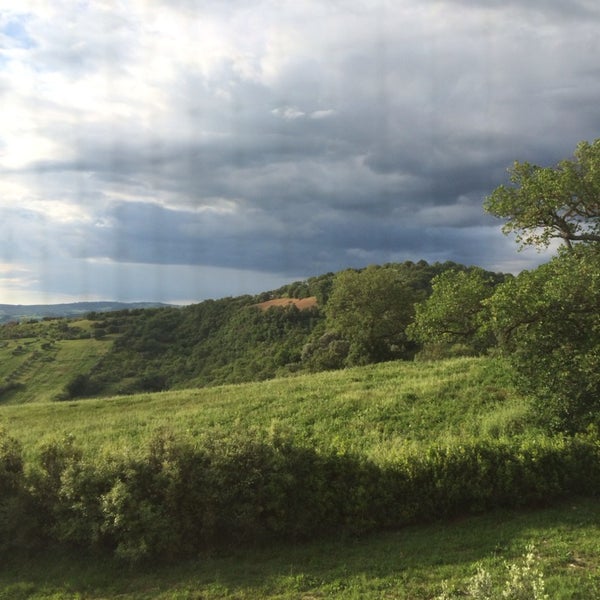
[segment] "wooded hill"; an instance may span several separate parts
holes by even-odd
[[[63,399],[154,391],[261,380],[301,371],[319,371],[388,360],[412,358],[420,347],[406,336],[406,328],[413,319],[415,304],[431,295],[431,281],[435,276],[448,271],[482,271],[451,262],[430,264],[422,261],[390,264],[317,276],[253,296],[248,295],[207,301],[181,308],[171,307],[143,309],[131,308],[109,312],[89,311],[84,318],[13,322],[0,326],[0,352],[5,354],[4,366],[0,371],[0,402],[19,402],[40,399]],[[483,272],[492,285],[506,279],[503,275]],[[42,374],[47,379],[42,391],[38,384]],[[293,299],[305,299],[302,303],[289,301]]]

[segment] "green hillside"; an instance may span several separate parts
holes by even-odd
[[[68,384],[73,378],[88,372],[111,348],[115,336],[107,336],[100,340],[91,337],[91,322],[86,320],[66,320],[62,319],[6,325],[0,328],[0,404],[9,404],[36,401],[51,401],[63,397]]]
[[[592,598],[600,591],[597,499],[577,486],[561,491],[562,462],[573,472],[572,454],[578,448],[561,438],[554,440],[531,426],[528,402],[510,387],[505,361],[495,358],[459,358],[429,363],[392,362],[325,373],[287,377],[264,382],[56,403],[38,402],[0,406],[0,428],[21,443],[30,485],[42,487],[44,495],[33,499],[36,512],[50,527],[39,542],[44,548],[63,540],[52,554],[31,550],[10,553],[0,574],[0,598],[90,600],[104,598],[181,600],[229,598],[435,598],[442,592],[443,583],[461,597],[481,564],[500,582],[506,574],[505,560],[518,566],[528,544],[533,542],[551,599]],[[182,476],[195,478],[194,467],[208,461],[201,489],[217,494],[241,525],[249,518],[258,540],[241,537],[229,545],[195,551],[192,560],[151,567],[130,559],[145,552],[155,526],[161,534],[154,542],[169,539],[170,515],[155,512]],[[276,496],[278,484],[300,482],[310,494],[326,494],[327,501],[353,508],[339,535],[325,527],[291,544],[285,538],[260,545],[251,503],[273,458],[277,462],[265,481]],[[437,518],[420,518],[401,527],[374,527],[364,520],[365,514],[377,514],[381,491],[371,498],[368,486],[392,483],[403,472],[417,478],[390,505],[402,512],[412,505],[403,502],[416,491],[419,502],[411,510],[430,506]],[[132,545],[122,545],[116,559],[110,558],[111,544],[107,539],[90,555],[83,542],[87,525],[97,518],[95,503],[103,498],[124,519],[134,519],[126,536],[150,533]],[[480,495],[478,468],[506,470],[511,463],[515,470],[510,489],[515,491],[486,509],[485,491]],[[324,498],[305,499],[291,511],[292,524],[308,506],[317,520]],[[180,499],[190,508],[207,502],[197,490]],[[143,497],[114,496],[142,484]],[[587,464],[583,478],[596,485],[596,471]],[[335,465],[321,486],[312,476]],[[103,477],[119,477],[113,488],[104,488]],[[5,454],[11,450],[5,437],[0,446]],[[357,507],[362,492],[367,513]],[[444,505],[454,495],[458,506]],[[515,504],[526,511],[507,511]],[[346,476],[354,483],[344,489]],[[126,532],[115,528],[117,539]],[[393,516],[388,506],[381,514]]]
[[[178,435],[205,436],[211,429],[217,432],[256,429],[266,435],[274,429],[282,429],[299,443],[308,444],[326,451],[355,452],[382,460],[396,448],[442,441],[462,440],[480,436],[495,436],[520,434],[526,426],[526,404],[511,390],[503,363],[485,358],[463,358],[431,363],[412,363],[396,362],[310,375],[300,375],[263,382],[48,404],[41,401],[23,406],[2,406],[0,424],[25,444],[28,451],[50,439],[71,435],[92,454],[106,449],[143,450],[144,443],[158,430],[168,428]]]
[[[74,320],[48,319],[6,324],[0,334],[0,557],[10,558],[6,597],[112,598],[329,597],[388,597],[502,599],[595,598],[599,591],[597,526],[600,462],[598,407],[598,259],[597,250],[581,248],[513,278],[455,265],[395,264],[330,274],[265,294],[209,301],[180,309],[125,310]],[[248,559],[252,552],[275,547],[288,562],[299,544],[311,544],[324,565],[323,547],[339,548],[339,541],[362,540],[348,576],[333,578],[301,564],[301,579],[281,578],[264,588],[251,577],[239,577],[230,561],[219,561],[228,581],[224,587],[205,570],[195,579],[185,573],[183,586],[170,584],[164,571],[145,595],[108,583],[107,571],[126,567],[139,574],[149,565],[177,564],[240,552],[250,571],[261,570]],[[401,554],[423,546],[426,558],[408,567],[421,582],[408,582],[389,565],[379,580],[368,558],[379,551],[367,536],[404,535],[412,530],[412,542],[387,544]],[[460,560],[461,548],[438,541],[439,548],[430,548],[434,523],[453,533],[464,518],[480,530],[463,543],[478,548]],[[72,587],[41,585],[44,570],[56,571],[76,553]],[[81,574],[97,558],[96,576],[103,581],[85,589]],[[528,524],[508,533],[493,526],[510,511],[510,520]],[[453,554],[447,561],[439,555],[440,547]],[[22,580],[23,569],[36,580]]]
[[[406,332],[417,304],[431,293],[431,282],[436,275],[452,270],[470,272],[474,269],[448,262],[431,264],[421,261],[385,265],[325,274],[257,295],[211,300],[180,308],[170,307],[89,312],[85,318],[29,320],[0,324],[0,403],[7,403],[109,396],[266,380],[301,372],[314,372],[400,359],[412,359],[420,347],[408,338]],[[487,273],[486,277],[495,284],[505,279],[502,275]],[[304,303],[287,303],[292,299],[311,300]],[[460,354],[474,352],[461,346]]]

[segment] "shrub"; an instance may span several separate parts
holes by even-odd
[[[141,457],[125,458],[118,464],[110,487],[101,497],[102,531],[111,541],[117,557],[133,562],[154,557],[168,558],[188,554],[199,547],[200,541],[197,537],[197,518],[202,511],[202,502],[197,493],[198,482],[197,471],[204,461],[194,450],[191,445],[178,441],[170,432],[160,431],[152,438]]]
[[[550,600],[545,590],[545,582],[534,547],[530,545],[519,563],[505,564],[506,573],[504,581],[495,581],[491,574],[479,564],[477,568],[477,573],[468,580],[466,590],[453,593],[447,589],[447,584],[444,585],[444,591],[434,600],[451,600],[455,598],[467,597],[476,600]]]
[[[85,396],[89,394],[90,390],[90,380],[89,375],[83,374],[76,374],[65,386],[64,394],[68,400],[69,399]]]
[[[24,493],[24,477],[22,452],[20,444],[6,433],[4,429],[0,427],[0,555],[12,548],[20,540],[19,529],[23,525],[22,505],[21,501]]]
[[[165,430],[158,431],[136,455],[85,456],[70,436],[43,444],[25,482],[19,444],[4,434],[0,435],[0,527],[5,534],[17,527],[28,534],[13,544],[52,542],[91,551],[109,551],[129,563],[150,559],[171,559],[228,544],[242,544],[280,540],[309,540],[325,535],[355,534],[504,507],[541,505],[572,494],[596,494],[600,486],[600,442],[593,431],[573,437],[564,436],[531,438],[527,440],[469,440],[457,445],[434,445],[424,452],[402,451],[388,464],[378,466],[364,457],[334,452],[326,453],[298,444],[289,433],[276,429],[265,435],[255,432],[217,432],[199,440],[188,440]]]

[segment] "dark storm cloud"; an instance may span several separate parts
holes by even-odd
[[[495,239],[489,234],[496,228],[486,224],[467,223],[465,227],[428,225],[426,217],[416,214],[410,219],[385,219],[360,215],[355,222],[344,213],[333,214],[328,218],[322,217],[306,229],[298,225],[298,231],[291,236],[289,227],[281,227],[265,215],[254,215],[251,222],[244,213],[174,210],[150,204],[122,203],[111,207],[105,218],[111,227],[96,227],[88,247],[95,254],[118,262],[152,264],[206,264],[220,267],[309,276],[322,271],[362,265],[365,261],[381,263],[402,259],[418,259],[426,255],[432,260],[462,260],[478,246],[478,260],[491,260],[496,252],[504,247],[499,235]],[[453,221],[447,215],[444,220]]]
[[[511,8],[517,9],[524,12],[533,12],[545,15],[559,16],[563,18],[572,19],[579,19],[587,17],[593,17],[597,18],[598,14],[596,0],[572,0],[566,4],[563,0],[448,0],[451,3],[462,5],[470,9],[475,9],[490,8],[504,10]]]
[[[32,42],[30,53],[50,93],[36,95],[21,81],[15,87],[19,110],[30,116],[35,137],[51,145],[0,166],[4,178],[14,183],[12,202],[23,202],[41,224],[31,216],[28,238],[31,248],[44,248],[44,235],[63,240],[58,252],[75,258],[152,265],[200,265],[297,277],[387,260],[449,260],[516,271],[544,258],[527,255],[514,259],[515,245],[500,234],[500,224],[482,211],[482,199],[506,178],[506,168],[516,159],[548,165],[570,155],[579,140],[599,138],[600,124],[597,30],[600,8],[593,2],[494,1],[405,2],[379,1],[318,2],[158,2],[132,2],[130,11],[94,9],[91,3],[76,17],[53,28],[42,18],[18,17]],[[0,89],[14,83],[17,74],[0,70]],[[24,232],[28,219],[9,211],[14,227]],[[74,208],[75,216],[48,210],[54,204]],[[63,87],[51,87],[58,76]]]

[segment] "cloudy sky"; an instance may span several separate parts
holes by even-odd
[[[600,138],[600,4],[593,0],[10,0],[0,2],[0,303],[45,303],[97,299],[184,302],[272,289],[284,283],[348,267],[403,260],[454,261],[515,273],[549,258],[534,252],[517,252],[515,241],[502,235],[500,222],[483,212],[482,199],[506,178],[506,168],[516,159],[548,165],[571,155],[578,141]]]

